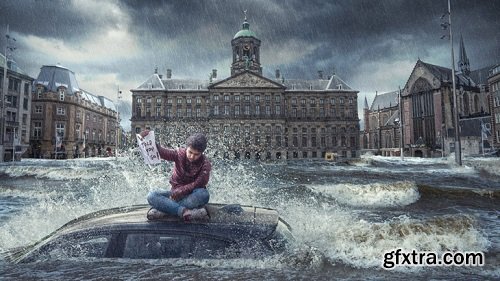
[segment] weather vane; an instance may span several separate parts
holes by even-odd
[[[245,18],[243,19],[247,20],[247,10],[243,10],[243,11]]]

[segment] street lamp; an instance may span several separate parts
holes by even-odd
[[[448,22],[441,23],[442,28],[449,30],[449,34],[451,53],[451,60],[452,80],[453,94],[454,110],[453,110],[455,126],[455,160],[458,165],[462,166],[461,153],[461,148],[459,124],[458,107],[456,90],[455,73],[454,51],[453,46],[453,38],[451,24],[451,7],[450,0],[448,0]],[[440,38],[442,39],[446,37],[446,34]],[[444,14],[441,18],[444,18]]]
[[[117,123],[116,125],[115,132],[116,130],[115,151],[115,159],[117,162],[118,158],[117,157],[118,153],[119,135],[120,122],[118,108],[118,103],[122,96],[121,97],[122,92],[119,88],[119,86],[118,85],[117,96],[117,105],[115,106],[117,114],[116,117],[117,118],[116,123]]]
[[[403,138],[403,121],[402,116],[403,118],[402,109],[402,94],[400,86],[399,89],[398,95],[399,101],[398,100],[399,113],[399,120],[400,138],[400,152],[401,160],[404,160]]]

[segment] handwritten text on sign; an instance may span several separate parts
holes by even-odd
[[[146,164],[156,164],[161,163],[161,161],[158,150],[157,149],[155,140],[154,131],[150,131],[147,136],[146,135],[143,139],[139,134],[136,135],[138,144],[142,155]]]

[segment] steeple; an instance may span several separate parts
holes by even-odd
[[[366,96],[365,95],[364,104],[364,109],[368,109],[369,108]]]
[[[463,38],[461,34],[460,41],[460,50],[458,63],[458,67],[463,74],[467,76],[469,76],[470,72],[470,66],[468,57],[467,57],[463,41]]]

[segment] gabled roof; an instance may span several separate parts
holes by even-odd
[[[334,89],[351,90],[353,89],[339,77],[337,75],[333,74],[330,79],[326,89],[331,90],[329,89]]]
[[[161,79],[157,73],[155,73],[149,77],[144,83],[140,85],[137,89],[149,89],[149,90],[153,89],[157,89],[164,90],[165,88],[163,83]]]
[[[372,103],[370,110],[374,111],[375,110],[388,108],[397,106],[399,102],[398,97],[398,95],[399,91],[391,91],[393,92],[388,92],[383,94],[377,95]]]
[[[334,74],[328,80],[324,79],[316,79],[312,80],[300,79],[287,79],[283,80],[279,79],[275,80],[287,87],[287,91],[295,91],[316,90],[320,91],[331,90],[338,90],[353,91],[352,88],[339,77]]]
[[[469,76],[466,75],[458,71],[455,71],[455,79],[457,87],[464,86],[477,87],[478,84],[486,84],[488,72],[493,66],[489,66],[478,70],[472,71]],[[424,67],[434,76],[441,81],[446,82],[452,82],[452,69],[428,63],[418,60],[412,72],[413,73],[416,68],[420,66]],[[406,84],[407,85],[410,78],[409,78]]]
[[[211,88],[240,88],[244,87],[246,88],[250,87],[259,88],[280,88],[284,89],[286,87],[282,84],[262,76],[252,71],[246,70],[235,75],[222,80],[213,84],[208,87]]]

